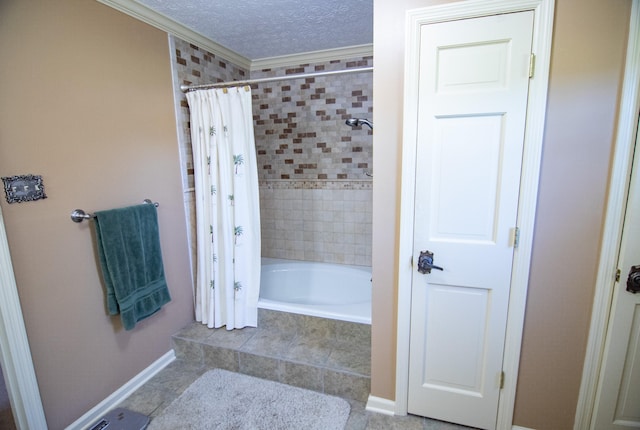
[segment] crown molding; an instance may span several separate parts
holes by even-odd
[[[134,0],[97,0],[98,2],[110,7],[195,45],[227,60],[240,67],[253,71],[271,68],[294,66],[304,64],[369,56],[373,56],[373,44],[359,45],[343,48],[323,50],[297,54],[251,60],[227,48],[160,13]]]
[[[338,60],[349,59],[358,57],[373,56],[373,44],[366,44],[341,48],[322,50],[282,56],[258,59],[251,61],[251,71],[255,71],[280,67],[295,66],[302,64],[306,64],[322,62],[333,60]]]
[[[153,10],[133,0],[96,0],[99,2],[115,9],[143,22],[155,27],[206,50],[215,55],[222,57],[240,67],[247,69],[251,69],[251,60],[215,42],[199,33],[192,30],[168,17]]]

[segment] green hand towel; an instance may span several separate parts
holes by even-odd
[[[142,204],[123,208],[96,212],[95,223],[99,258],[106,290],[107,305],[110,315],[120,314],[123,325],[126,330],[132,330],[136,323],[158,311],[162,306],[171,300],[164,273],[160,244],[156,207],[152,204]]]

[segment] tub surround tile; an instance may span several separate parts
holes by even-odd
[[[336,338],[340,340],[348,342],[361,343],[361,348],[370,348],[371,340],[371,326],[367,324],[355,323],[345,323],[341,321],[336,321]]]
[[[323,392],[323,369],[316,367],[312,367],[302,364],[286,361],[280,361],[280,382],[290,385],[321,392]]]
[[[330,181],[322,184],[322,188],[315,188],[316,184],[310,181],[260,181],[260,196],[262,232],[262,253],[263,257],[282,258],[343,264],[371,266],[372,214],[372,191],[370,183],[353,181],[345,182]],[[300,193],[290,193],[290,191],[300,191]]]
[[[301,328],[303,321],[300,316],[292,313],[281,312],[262,309],[258,309],[258,325],[261,329],[292,332],[297,334]]]
[[[239,372],[239,354],[237,350],[226,347],[220,347],[207,344],[202,344],[203,358],[203,363],[206,368],[218,368],[236,372]]]
[[[229,330],[223,329],[213,330],[207,329],[211,334],[202,340],[204,343],[214,345],[225,348],[239,349],[240,348],[255,335],[260,331],[256,328],[252,327],[248,327],[241,329]]]
[[[279,358],[289,349],[297,334],[285,331],[267,330],[260,330],[243,345],[242,344],[241,351],[271,357]]]
[[[333,340],[314,337],[315,338],[308,338],[304,336],[299,336],[292,343],[287,351],[286,349],[282,357],[294,361],[312,364],[315,365],[324,365],[327,361],[333,350],[335,343]]]
[[[280,360],[273,358],[254,354],[245,352],[238,352],[239,360],[239,372],[245,374],[275,381],[280,381]]]
[[[172,337],[172,345],[176,355],[176,358],[184,360],[193,363],[202,364],[203,360],[202,344],[198,341],[194,339],[185,339],[177,337]]]
[[[331,339],[335,339],[336,333],[336,320],[307,316],[302,315],[301,318],[302,322],[301,335],[308,338]]]
[[[363,401],[368,397],[370,381],[370,326],[366,325],[263,309],[259,309],[259,327],[228,331],[224,329],[208,329],[211,333],[206,335],[193,324],[178,332],[173,338],[178,358],[204,368],[221,368],[293,385]]]
[[[253,109],[255,128],[256,148],[258,152],[259,174],[262,179],[298,179],[302,180],[366,178],[363,171],[371,166],[372,133],[367,129],[347,127],[344,122],[349,117],[371,117],[373,100],[371,96],[372,73],[362,72],[345,75],[309,78],[304,81],[265,83],[255,86],[252,94],[254,102]],[[287,72],[282,68],[265,71],[253,71],[252,78],[272,74],[281,75]],[[338,61],[325,65],[333,70],[349,68],[349,61]],[[372,57],[360,58],[359,63],[370,66],[374,64]],[[301,65],[301,70],[312,73],[317,65]]]
[[[198,340],[203,341],[214,333],[205,325],[198,322],[193,322],[193,323],[185,327],[174,334],[174,337],[178,337],[183,339],[187,339]]]
[[[371,199],[372,179],[366,175],[372,166],[372,131],[364,129],[347,127],[343,122],[350,117],[372,117],[372,75],[366,72],[334,77],[313,79],[309,82],[289,84],[261,84],[254,93],[254,115],[258,169],[260,181],[263,256],[344,264],[371,265]],[[311,71],[320,66],[334,70],[359,64],[373,65],[373,58],[366,57],[352,61],[336,61],[325,64],[301,65],[300,69]],[[282,70],[253,71],[251,76],[280,74]],[[286,92],[286,98],[278,98]]]
[[[371,370],[371,360],[370,347],[366,348],[363,348],[361,342],[353,343],[338,342],[335,348],[332,349],[331,353],[327,359],[327,366],[330,367],[362,375],[370,376]]]
[[[367,400],[370,392],[370,379],[357,375],[345,372],[341,372],[327,369],[324,375],[324,392],[328,394],[335,395],[340,397],[358,400],[363,402]]]

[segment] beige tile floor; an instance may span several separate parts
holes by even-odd
[[[157,416],[192,383],[209,368],[203,365],[191,363],[185,360],[178,359],[173,362],[136,391],[118,406],[148,415],[151,419]],[[348,400],[351,406],[351,412],[345,430],[455,430],[463,430],[469,428],[447,423],[414,416],[396,417],[366,411],[364,403],[356,400]]]
[[[337,323],[331,320],[303,316],[291,317],[288,313],[267,314],[258,328],[245,328],[240,330],[210,329],[199,323],[189,325],[174,335],[172,341],[177,358],[196,364],[201,364],[208,368],[218,368],[250,375],[342,397],[366,401],[370,390],[370,329],[368,325],[349,323]],[[267,319],[274,315],[278,317],[274,324]]]
[[[153,418],[159,414],[203,373],[212,368],[220,368],[280,382],[345,398],[351,404],[351,411],[346,430],[383,430],[392,429],[441,430],[462,430],[468,428],[415,416],[396,417],[365,411],[365,403],[369,393],[370,357],[370,326],[262,310],[259,314],[259,328],[246,328],[241,330],[209,329],[199,323],[192,323],[171,337],[177,359],[141,387],[120,405]]]

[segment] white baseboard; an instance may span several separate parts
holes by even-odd
[[[176,359],[173,348],[113,393],[66,428],[65,430],[78,430],[85,429],[94,423],[121,402],[168,365]]]
[[[366,410],[387,415],[395,415],[395,401],[390,400],[370,395],[369,394],[368,400],[366,406]]]
[[[527,428],[519,426],[514,426],[516,425],[512,426],[512,430],[535,430],[533,429]]]

